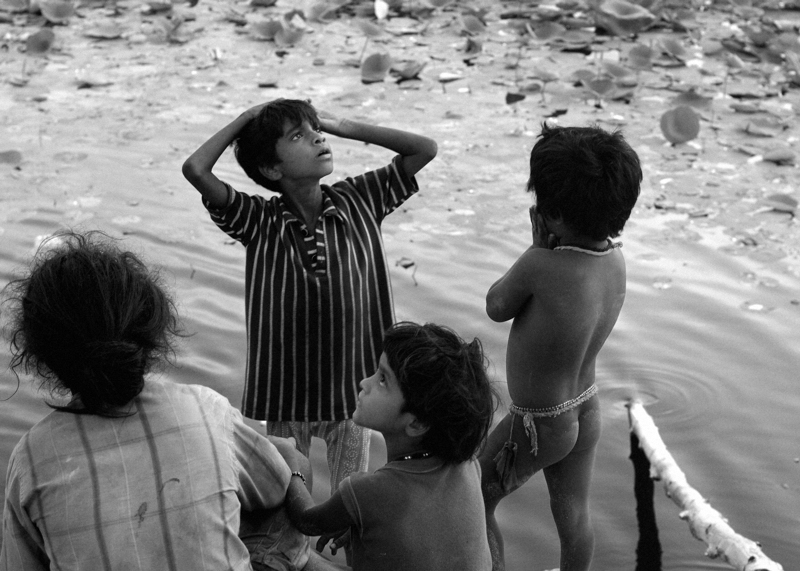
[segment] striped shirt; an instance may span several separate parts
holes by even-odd
[[[289,210],[281,195],[268,199],[231,190],[229,205],[218,211],[206,204],[214,223],[246,247],[246,326],[248,339],[246,376],[242,410],[245,416],[259,420],[312,422],[348,420],[355,409],[359,381],[375,372],[381,352],[383,333],[394,321],[390,280],[380,229],[383,218],[418,190],[415,179],[404,172],[400,155],[385,167],[323,187],[323,212],[314,229],[310,229]]]
[[[272,444],[244,423],[243,417],[223,396],[205,387],[147,380],[143,391],[130,404],[131,416],[111,418],[57,411],[48,415],[23,436],[12,453],[9,463],[3,521],[3,540],[0,567],[3,571],[62,570],[108,571],[121,569],[145,571],[251,570],[248,550],[239,538],[240,510],[245,521],[249,512],[274,507],[282,502],[290,476],[288,467]]]

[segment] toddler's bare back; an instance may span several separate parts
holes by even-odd
[[[506,364],[510,397],[517,406],[528,408],[543,408],[557,405],[574,398],[594,383],[596,357],[614,326],[624,302],[626,281],[624,258],[619,250],[601,257],[573,251],[540,250],[519,262],[533,265],[527,273],[530,284],[520,284],[530,288],[531,296],[514,318],[508,342]]]

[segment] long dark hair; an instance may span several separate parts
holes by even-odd
[[[51,395],[72,396],[74,402],[69,406],[49,405],[58,410],[107,416],[120,416],[126,414],[120,409],[140,393],[144,386],[144,377],[154,366],[168,360],[174,352],[173,341],[176,335],[181,335],[174,303],[163,287],[158,273],[149,269],[135,254],[119,249],[114,241],[101,232],[79,233],[68,231],[52,236],[39,250],[25,276],[6,285],[4,304],[10,307],[7,331],[12,355],[11,368],[15,373],[21,368],[27,373],[34,373]]]

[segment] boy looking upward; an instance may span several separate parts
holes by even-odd
[[[513,319],[506,356],[508,389],[512,402],[509,413],[492,432],[480,458],[493,570],[503,569],[503,543],[494,513],[500,500],[518,488],[536,472],[543,469],[551,499],[551,507],[561,543],[561,571],[588,570],[595,542],[589,519],[589,487],[601,420],[595,380],[595,359],[618,319],[626,293],[625,263],[619,244],[608,239],[619,236],[639,195],[642,174],[638,157],[619,132],[609,133],[597,127],[550,127],[545,124],[531,153],[528,191],[534,193],[534,205],[530,209],[534,242],[487,292],[486,311],[491,320],[501,322]]]
[[[394,320],[389,276],[380,230],[382,219],[419,189],[413,176],[436,156],[437,146],[432,139],[407,132],[338,118],[317,111],[306,101],[280,99],[248,109],[207,141],[183,165],[183,174],[202,196],[215,224],[246,247],[246,319],[248,350],[242,413],[251,418],[267,421],[267,434],[296,438],[300,450],[308,456],[311,436],[325,438],[332,491],[350,472],[367,470],[369,432],[352,423],[359,381],[378,367],[383,332]],[[319,181],[333,171],[332,151],[324,133],[384,147],[398,154],[387,166],[328,186]],[[263,187],[279,194],[271,198],[239,192],[212,174],[212,168],[229,144],[234,143],[237,160],[249,177]]]

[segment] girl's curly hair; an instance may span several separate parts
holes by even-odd
[[[174,302],[162,286],[159,274],[151,270],[133,253],[121,250],[108,236],[98,231],[82,233],[66,231],[50,238],[41,246],[29,270],[24,277],[7,284],[5,301],[11,308],[7,330],[12,355],[11,368],[16,374],[20,368],[39,377],[42,387],[49,389],[51,395],[73,396],[71,406],[50,406],[58,410],[106,416],[123,416],[121,409],[142,391],[145,376],[154,366],[169,360],[174,353],[173,339],[181,334]]]

